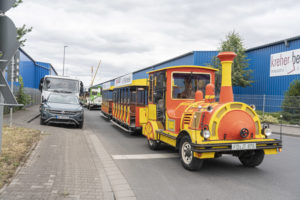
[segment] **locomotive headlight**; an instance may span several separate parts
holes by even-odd
[[[253,104],[251,104],[250,107],[254,110],[256,110],[256,106]]]
[[[202,136],[206,139],[208,139],[210,137],[210,133],[208,129],[204,129],[202,133]]]
[[[270,128],[266,128],[264,129],[264,133],[266,136],[270,136],[272,133],[272,132]]]

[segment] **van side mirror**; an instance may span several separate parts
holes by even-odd
[[[44,79],[43,77],[40,81],[39,86],[39,90],[42,91],[43,81],[44,83]]]

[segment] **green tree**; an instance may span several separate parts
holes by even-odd
[[[28,33],[32,31],[33,27],[29,27],[29,29],[24,23],[23,26],[19,27],[17,27],[17,38],[20,43],[21,46],[24,46],[26,41],[28,40],[23,37]],[[23,0],[16,0],[15,4],[13,6],[14,8],[18,6],[19,4],[23,3]]]
[[[237,55],[234,61],[232,68],[232,85],[235,86],[239,86],[244,87],[251,86],[252,81],[251,79],[250,81],[251,77],[252,70],[249,69],[249,65],[248,63],[249,59],[246,58],[245,48],[243,46],[243,42],[239,34],[234,31],[233,31],[226,35],[226,40],[221,42],[221,46],[218,49],[219,52],[231,51],[235,52]],[[215,56],[212,61],[212,65],[220,70],[217,72],[216,77],[216,87],[217,91],[219,91],[221,83],[221,65],[219,59]]]
[[[288,90],[285,92],[285,96],[283,102],[282,101],[283,118],[293,124],[300,124],[300,80],[294,80],[290,85]]]

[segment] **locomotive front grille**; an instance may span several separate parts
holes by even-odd
[[[183,123],[185,124],[189,124],[192,116],[193,115],[189,113],[185,113],[183,119]]]

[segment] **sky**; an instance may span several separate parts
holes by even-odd
[[[245,48],[249,48],[300,35],[299,17],[300,1],[296,0],[243,0],[128,0],[24,0],[22,4],[6,13],[14,22],[17,28],[25,24],[29,27],[33,26],[33,31],[26,35],[27,42],[23,48],[34,60],[51,63],[59,74],[62,75],[64,45],[68,46],[65,55],[65,75],[81,79],[87,87],[91,85],[91,67],[95,70],[100,60],[102,61],[94,82],[96,84],[166,60],[194,50],[216,50],[229,32],[235,31],[242,37]]]

